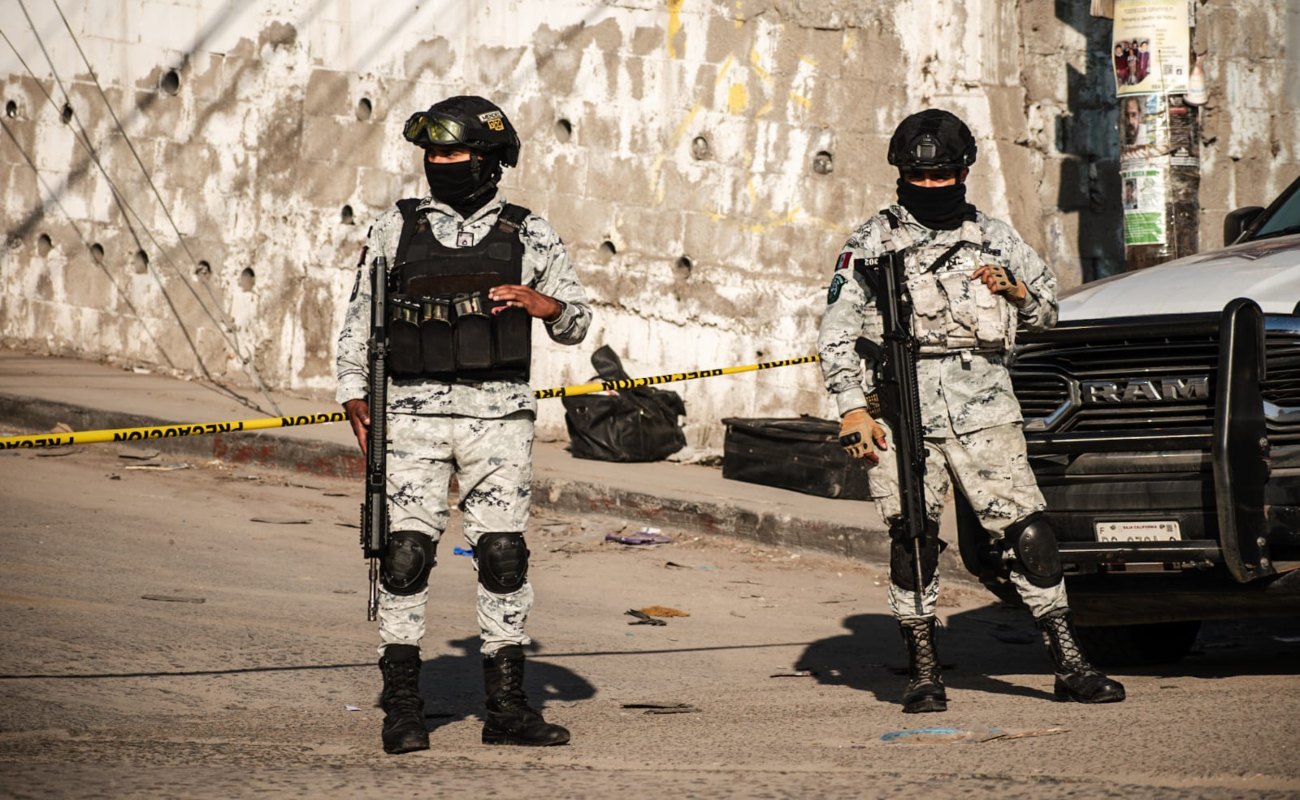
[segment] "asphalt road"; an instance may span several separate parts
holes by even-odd
[[[483,797],[871,797],[875,796],[1249,798],[1299,796],[1300,621],[1258,620],[1207,625],[1192,655],[1176,665],[1115,673],[1128,687],[1128,702],[1096,707],[1052,702],[1048,658],[1024,613],[995,606],[979,589],[949,581],[945,586],[941,648],[951,700],[946,715],[905,716],[898,711],[906,656],[884,601],[882,567],[689,534],[652,549],[603,542],[606,533],[640,528],[636,520],[535,515],[529,535],[537,603],[529,627],[536,640],[526,684],[549,718],[573,730],[573,744],[551,749],[491,748],[479,744],[481,694],[470,560],[452,553],[461,538],[451,532],[440,547],[422,681],[433,750],[394,757],[380,751],[376,635],[365,617],[365,567],[356,544],[357,485],[324,478],[184,463],[176,458],[138,459],[146,452],[102,444],[68,452],[0,452],[0,797],[399,797],[470,793]],[[631,626],[623,611],[655,604],[688,612],[662,627]],[[937,740],[882,741],[891,732],[930,727],[961,731]],[[629,704],[686,705],[682,713],[648,713]],[[814,675],[773,677],[794,667]]]

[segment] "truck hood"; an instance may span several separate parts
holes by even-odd
[[[1060,299],[1060,320],[1073,320],[1222,311],[1230,300],[1241,297],[1253,299],[1268,313],[1292,313],[1300,301],[1300,234],[1241,244],[1192,256],[1094,282],[1063,293]]]

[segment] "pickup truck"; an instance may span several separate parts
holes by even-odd
[[[1298,179],[1267,208],[1241,208],[1226,217],[1224,248],[1101,280],[1062,294],[1059,324],[1050,331],[1022,335],[1013,356],[1012,382],[1022,408],[1030,461],[1047,503],[1047,516],[1056,531],[1081,643],[1093,661],[1105,665],[1169,663],[1190,651],[1203,619],[1300,614],[1300,183]],[[1010,600],[1009,585],[983,566],[980,543],[986,541],[972,513],[958,497],[959,547],[964,565],[999,596]]]

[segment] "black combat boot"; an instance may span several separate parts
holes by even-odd
[[[387,645],[379,664],[385,683],[378,703],[385,713],[382,730],[384,752],[395,754],[429,749],[428,732],[424,721],[423,702],[418,686],[421,663],[418,647],[410,645]]]
[[[482,734],[482,743],[531,746],[565,745],[570,739],[569,731],[561,726],[547,723],[539,712],[529,707],[523,690],[524,652],[518,645],[507,645],[492,655],[483,658],[483,664],[487,702],[487,715]]]
[[[935,617],[899,619],[900,631],[908,651],[910,679],[903,698],[903,713],[941,712],[946,711],[946,692],[942,680],[940,663],[935,642]]]
[[[1062,609],[1048,613],[1035,621],[1047,644],[1055,667],[1056,678],[1054,692],[1057,700],[1090,703],[1118,702],[1125,699],[1125,690],[1121,684],[1097,671],[1086,659],[1076,639],[1070,609]]]

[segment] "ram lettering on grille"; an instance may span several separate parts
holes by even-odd
[[[1191,377],[1187,378],[1141,379],[1124,382],[1090,381],[1081,383],[1083,404],[1123,404],[1154,403],[1209,399],[1209,377]]]

